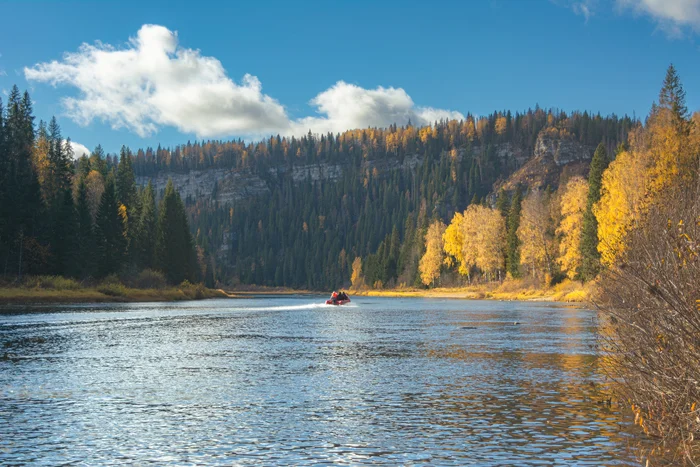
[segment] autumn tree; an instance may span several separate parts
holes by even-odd
[[[533,191],[523,201],[520,223],[517,234],[521,246],[520,253],[520,260],[522,265],[529,269],[533,276],[553,277],[554,269],[556,245],[555,246],[554,229],[549,205],[550,199],[548,194],[541,191]]]
[[[352,265],[351,282],[353,290],[358,290],[364,287],[365,283],[364,278],[362,274],[362,261],[361,257],[357,256],[353,261]]]
[[[438,220],[431,223],[425,236],[425,252],[419,263],[419,270],[422,282],[425,286],[434,285],[435,280],[439,278],[444,258],[443,245],[444,247],[443,235],[446,229],[445,223]]]
[[[581,246],[583,221],[589,190],[587,182],[579,177],[574,177],[568,181],[560,200],[561,220],[556,230],[556,234],[560,237],[558,262],[563,272],[571,279],[578,277],[582,263]]]
[[[470,205],[464,213],[462,222],[463,238],[463,246],[462,250],[464,269],[468,271],[472,266],[481,270],[489,279],[496,279],[502,269],[504,262],[503,246],[506,236],[505,221],[498,211],[479,205]]]
[[[453,217],[448,227],[447,226],[443,235],[444,250],[445,254],[444,262],[448,267],[452,267],[456,264],[458,267],[458,272],[463,275],[468,276],[469,272],[469,266],[465,263],[463,250],[464,246],[464,214],[457,212]]]

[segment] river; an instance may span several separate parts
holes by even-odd
[[[634,444],[630,420],[598,390],[602,379],[595,354],[597,322],[596,312],[556,303],[370,298],[359,297],[346,307],[322,306],[323,296],[290,296],[174,303],[72,305],[0,307],[0,464],[55,464],[300,465],[325,464],[446,465],[638,465],[627,445]]]

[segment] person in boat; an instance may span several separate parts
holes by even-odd
[[[331,301],[336,302],[339,300],[338,297],[339,295],[337,291],[333,291],[331,296],[330,299]]]
[[[347,294],[343,291],[340,291],[338,295],[338,300],[341,301],[345,300],[349,300],[349,298]]]

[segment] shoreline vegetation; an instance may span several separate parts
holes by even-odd
[[[281,287],[242,287],[227,291],[220,289],[207,288],[202,284],[192,284],[186,281],[177,286],[129,286],[114,278],[97,283],[85,284],[58,276],[27,277],[21,284],[0,283],[0,304],[49,303],[128,302],[174,301],[216,298],[241,298],[258,295],[273,295],[324,294],[320,291],[300,290]],[[559,284],[549,287],[534,284],[524,280],[509,280],[501,283],[497,282],[460,287],[438,287],[430,289],[409,288],[379,289],[348,289],[351,297],[446,298],[470,300],[548,301],[584,303],[591,295],[594,285],[566,280]]]
[[[117,302],[147,302],[193,300],[213,298],[232,298],[233,296],[220,289],[207,288],[202,284],[195,284],[185,281],[176,286],[160,284],[150,284],[146,286],[126,285],[120,280],[113,278],[94,283],[84,283],[58,276],[32,276],[26,278],[20,283],[6,283],[0,282],[0,304],[62,303]]]
[[[594,283],[581,284],[581,282],[566,280],[554,286],[538,286],[522,280],[507,280],[507,281],[460,287],[437,287],[429,289],[407,288],[369,290],[371,289],[349,290],[350,296],[387,297],[445,298],[458,299],[481,300],[528,301],[548,301],[584,303],[588,301],[594,289]]]

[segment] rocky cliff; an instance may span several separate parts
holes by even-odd
[[[249,169],[237,170],[217,168],[190,171],[186,173],[162,172],[154,177],[137,177],[137,183],[144,186],[150,179],[159,195],[165,187],[170,177],[183,198],[199,199],[216,197],[219,202],[226,204],[270,192],[279,176],[290,176],[295,184],[307,181],[337,180],[344,170],[353,170],[350,165],[337,164],[314,164],[272,167],[263,175]],[[549,185],[556,188],[563,177],[586,174],[594,148],[583,145],[567,135],[562,135],[555,130],[541,131],[531,154],[510,142],[494,145],[496,157],[518,168],[509,178],[500,180],[493,185],[494,194],[500,189],[513,190],[519,185],[534,189],[542,189]],[[376,170],[381,175],[396,170],[413,170],[422,164],[423,158],[416,154],[402,158],[391,158],[362,161],[361,171]],[[475,155],[483,152],[484,148],[476,146],[470,149]],[[457,157],[464,158],[464,149]]]

